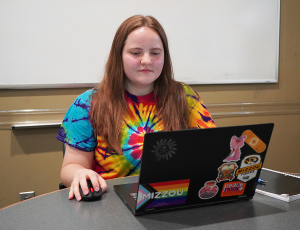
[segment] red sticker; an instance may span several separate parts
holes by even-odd
[[[234,181],[236,182],[229,182],[224,184],[223,189],[222,187],[221,197],[227,196],[242,195],[244,192],[246,185],[246,183],[238,181]]]
[[[209,199],[215,196],[219,190],[218,186],[216,185],[216,181],[207,181],[204,186],[200,189],[199,194],[198,194],[201,199]]]

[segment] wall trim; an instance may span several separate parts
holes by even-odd
[[[236,117],[262,116],[282,115],[295,114],[300,114],[300,102],[290,101],[292,102],[266,102],[244,103],[235,103],[213,104],[208,104],[206,105],[211,115],[215,119],[221,118]]]
[[[214,120],[223,118],[238,117],[261,116],[287,115],[300,114],[300,102],[294,101],[290,101],[288,102],[260,102],[248,103],[250,102],[241,103],[207,104],[206,106]],[[36,128],[55,127],[59,127],[68,109],[27,109],[25,110],[8,110],[0,111],[0,129],[12,129],[13,127],[26,128]]]
[[[27,109],[25,110],[10,110],[0,111],[0,129],[21,129],[36,128],[55,127],[59,127],[68,109]]]

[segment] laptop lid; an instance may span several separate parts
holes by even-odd
[[[254,195],[257,182],[268,147],[274,124],[259,124],[253,125],[186,130],[164,132],[148,133],[145,136],[135,211],[135,214],[141,214],[145,211],[161,211],[170,209],[232,201],[240,199],[251,199]]]

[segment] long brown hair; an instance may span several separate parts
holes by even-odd
[[[129,34],[134,30],[140,27],[149,27],[156,31],[159,35],[163,44],[164,50],[164,65],[161,74],[154,84],[154,95],[156,99],[157,115],[162,117],[164,126],[164,130],[175,130],[188,128],[188,111],[185,93],[184,89],[181,83],[174,80],[172,64],[168,44],[167,37],[163,28],[159,22],[153,16],[147,16],[135,15],[124,21],[118,29],[115,35],[111,48],[107,63],[106,63],[104,76],[102,81],[99,85],[95,87],[92,98],[91,115],[91,119],[94,125],[95,135],[100,134],[108,146],[110,151],[114,150],[119,154],[123,154],[120,145],[122,124],[125,115],[128,111],[124,93],[124,80],[126,77],[124,71],[122,57],[122,51],[126,40]]]

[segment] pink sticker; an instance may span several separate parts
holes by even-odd
[[[222,160],[225,162],[236,161],[240,160],[241,151],[240,149],[244,146],[244,142],[247,137],[245,135],[238,138],[237,136],[233,136],[231,139],[230,143],[230,147],[231,151],[229,155],[226,159]]]

